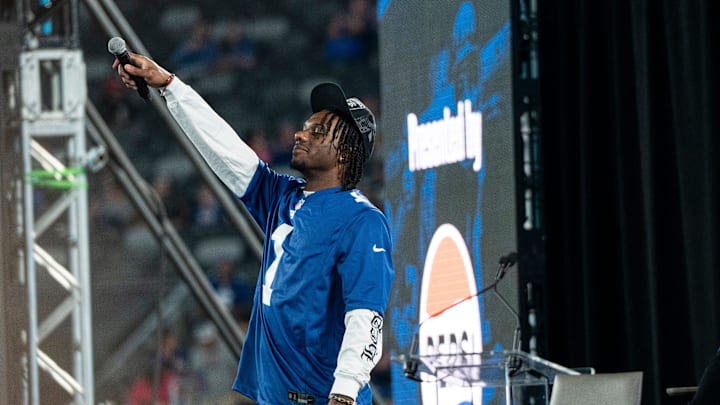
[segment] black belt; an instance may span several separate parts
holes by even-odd
[[[308,394],[299,393],[292,391],[288,391],[288,400],[298,403],[303,404],[315,404],[315,396]]]

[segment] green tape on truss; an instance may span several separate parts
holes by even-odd
[[[83,168],[67,168],[63,170],[32,170],[30,173],[30,180],[32,184],[38,187],[43,187],[47,188],[60,189],[87,188],[87,184],[85,180],[79,180],[74,177],[85,174]]]

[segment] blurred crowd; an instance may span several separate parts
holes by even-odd
[[[210,11],[201,8],[202,3],[190,5],[167,3],[165,7],[175,11],[162,13],[160,20],[178,18],[177,24],[190,30],[165,52],[155,58],[193,87],[234,127],[244,141],[253,148],[260,158],[280,172],[297,174],[288,167],[295,134],[309,114],[309,89],[320,80],[340,81],[350,95],[361,97],[380,119],[377,56],[377,28],[374,3],[370,0],[340,0],[324,4],[326,19],[324,28],[293,27],[294,18],[284,16],[288,27],[269,29],[278,33],[263,33],[262,21],[283,26],[269,17],[259,18],[260,22],[253,22],[246,10],[234,16],[209,17]],[[188,163],[170,133],[134,92],[127,91],[112,70],[100,77],[101,84],[95,98],[103,117],[116,134],[138,168],[168,206],[168,212],[179,231],[191,227],[215,227],[225,223],[218,203]],[[114,204],[97,204],[95,214],[114,231],[121,232],[134,221],[117,199],[124,197],[108,185],[93,196],[98,201],[109,200]],[[376,154],[359,186],[372,200],[379,204],[382,187],[381,147],[376,147]],[[306,34],[293,53],[304,57],[298,60],[287,60],[282,56],[288,54],[286,37],[295,37],[298,30]],[[123,5],[131,15],[135,9],[132,1]],[[152,53],[153,44],[145,41]],[[228,13],[232,8],[226,5],[223,9]],[[255,35],[247,34],[250,26]],[[140,32],[141,37],[153,36]]]
[[[191,85],[235,128],[241,138],[265,161],[282,173],[297,174],[288,166],[295,133],[310,114],[309,91],[316,82],[327,80],[340,82],[350,96],[359,96],[374,111],[382,129],[380,113],[376,5],[374,0],[322,0],[230,3],[222,1],[180,2],[165,0],[129,0],[117,3],[155,59]],[[137,168],[165,208],[165,212],[204,268],[217,296],[244,329],[248,321],[258,266],[255,258],[246,253],[239,232],[230,225],[217,198],[202,181],[158,116],[134,92],[126,90],[110,67],[107,53],[89,58],[89,95]],[[129,405],[239,403],[237,397],[228,396],[237,363],[202,310],[189,305],[183,318],[163,328],[162,337],[149,342],[131,378],[127,379],[123,400]],[[106,251],[122,247],[121,268],[132,267],[135,275],[146,276],[158,267],[158,245],[110,171],[97,172],[90,188],[91,233],[102,236],[93,238],[94,250]],[[372,158],[358,187],[382,210],[382,130]],[[378,395],[378,404],[390,404],[389,359],[385,356],[373,374],[373,385]],[[82,41],[87,50],[102,49],[99,27],[88,22]],[[92,68],[93,59],[104,67]],[[101,257],[106,267],[110,254]]]

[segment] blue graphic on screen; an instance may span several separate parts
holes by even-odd
[[[419,124],[442,120],[448,107],[453,118],[459,115],[458,104],[467,100],[471,103],[473,112],[481,111],[483,128],[492,126],[495,120],[510,120],[510,94],[507,89],[492,85],[498,74],[508,74],[510,54],[510,24],[507,18],[491,35],[479,36],[478,17],[474,5],[467,1],[458,5],[451,31],[432,33],[437,37],[445,37],[444,44],[434,49],[434,53],[426,59],[428,77],[413,78],[428,87],[426,91],[431,95],[421,108],[410,106],[404,110],[404,114],[416,113]],[[386,145],[385,175],[388,182],[398,183],[399,189],[392,192],[384,202],[384,210],[390,222],[393,239],[406,241],[413,234],[415,245],[410,249],[414,254],[395,263],[397,279],[388,316],[394,340],[393,357],[404,353],[397,348],[409,348],[418,330],[418,311],[423,267],[430,241],[435,231],[446,220],[438,215],[449,198],[441,179],[448,175],[448,170],[457,170],[443,166],[411,171],[408,162],[408,126],[404,123],[404,141]],[[473,159],[463,159],[453,166],[462,169],[463,176],[471,176],[467,189],[472,190],[469,207],[456,222],[470,250],[478,291],[483,287],[482,243],[483,233],[483,207],[486,170],[485,164],[478,170],[473,170]],[[392,369],[393,388],[395,404],[417,404],[419,393],[418,383],[405,377],[402,366],[395,364]],[[483,299],[479,297],[483,346],[488,350],[502,350],[485,315]],[[378,1],[378,16],[380,20],[386,19],[401,2]],[[496,395],[494,389],[483,389],[482,404],[490,403]]]
[[[377,7],[378,16],[378,20],[382,20],[383,15],[384,17],[385,12],[390,5],[391,1],[392,0],[378,0]]]

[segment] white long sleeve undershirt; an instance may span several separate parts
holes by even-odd
[[[193,89],[176,77],[164,91],[168,109],[173,117],[200,153],[211,168],[225,185],[238,196],[243,196],[258,166],[259,159],[256,153],[248,146],[225,120],[217,114],[203,98]]]
[[[370,381],[370,374],[382,355],[382,334],[383,318],[377,312],[366,309],[356,309],[346,313],[345,318],[346,329],[341,347],[338,356],[336,369],[334,373],[335,379],[330,393],[341,394],[356,399],[359,390]]]

